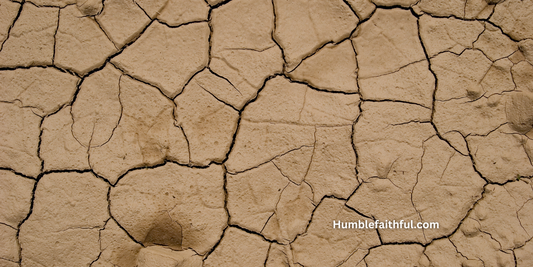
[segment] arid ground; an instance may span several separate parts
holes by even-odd
[[[533,267],[533,0],[104,0],[0,0],[0,266],[189,267],[261,266],[334,267],[472,267]],[[402,222],[404,227],[390,227],[390,222]],[[359,228],[359,221],[376,225]],[[417,227],[432,224],[438,227]]]

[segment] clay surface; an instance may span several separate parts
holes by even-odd
[[[533,267],[533,2],[529,0],[31,0],[0,0],[0,253],[0,266],[185,267],[265,266],[270,267],[482,267]],[[393,221],[404,226],[389,227]]]

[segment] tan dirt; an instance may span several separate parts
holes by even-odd
[[[261,266],[274,267],[494,267],[533,267],[533,0],[19,0],[0,0],[0,253],[0,267],[28,266],[161,267]],[[439,223],[437,229],[359,228],[360,223],[388,222]]]

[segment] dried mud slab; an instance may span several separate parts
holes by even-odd
[[[93,266],[98,267],[117,266],[135,266],[138,255],[143,247],[139,244],[133,241],[123,229],[112,219],[107,220],[107,222],[103,230],[100,231],[100,246],[101,252],[97,260],[90,264]]]
[[[422,0],[417,3],[416,8],[419,8],[420,10],[433,16],[444,17],[454,16],[455,17],[467,19],[487,19],[493,14],[495,3],[499,1],[485,0],[455,0],[451,1],[445,0]]]
[[[268,81],[256,100],[246,108],[242,114],[241,122],[235,138],[235,144],[226,161],[228,172],[232,174],[244,172],[279,157],[281,161],[284,154],[305,147],[313,147],[312,160],[300,160],[298,169],[305,172],[304,178],[291,178],[299,183],[304,180],[309,183],[313,190],[313,201],[317,204],[324,195],[333,195],[345,198],[354,190],[358,183],[355,172],[355,153],[351,146],[351,126],[359,114],[359,96],[316,91],[302,84],[291,82],[281,76]]]
[[[130,172],[120,180],[110,193],[111,213],[120,225],[138,242],[148,245],[163,245],[178,250],[192,249],[203,256],[215,246],[227,225],[227,215],[224,208],[223,173],[222,167],[218,165],[212,165],[205,169],[189,168],[172,163],[168,163],[162,166],[151,169],[141,169]],[[137,203],[133,207],[131,203]]]
[[[473,48],[473,44],[484,30],[483,23],[476,21],[467,21],[454,18],[436,18],[429,15],[422,15],[419,20],[419,25],[420,37],[424,45],[426,51],[429,57],[433,57],[442,52],[449,51],[459,54],[468,48]]]
[[[10,30],[9,34],[3,42],[0,53],[0,67],[10,67],[46,65],[52,65],[54,54],[55,33],[58,26],[58,15],[59,9],[51,7],[40,8],[30,3],[24,3],[21,8],[20,14]]]
[[[439,229],[430,229],[423,231],[419,229],[379,229],[383,242],[414,242],[427,243],[434,239],[451,234],[456,228],[480,195],[485,182],[476,172],[471,163],[470,158],[459,153],[438,137],[430,123],[430,110],[416,105],[390,102],[376,103],[369,102],[362,105],[362,116],[354,126],[354,131],[359,134],[354,136],[355,147],[358,152],[358,176],[363,182],[346,204],[369,217],[381,220],[432,221],[439,221]]]
[[[348,3],[351,8],[356,14],[359,19],[359,20],[363,20],[369,18],[372,14],[376,8],[375,4],[370,0],[347,0],[346,3]]]
[[[9,262],[18,266],[16,263],[20,262],[18,235],[18,230],[20,225],[27,216],[30,211],[32,200],[33,190],[35,181],[15,174],[9,171],[0,170],[0,202],[4,207],[0,213],[0,258],[6,261],[5,265]],[[5,262],[0,262],[2,265]]]
[[[191,77],[197,72],[203,69],[208,64],[208,50],[209,46],[208,37],[210,32],[207,23],[203,22],[191,24],[176,28],[170,28],[158,22],[153,22],[138,40],[128,47],[119,55],[112,60],[112,63],[129,75],[158,87],[167,97],[173,98],[182,91],[184,86]],[[176,62],[182,62],[177,65]]]
[[[524,247],[531,238],[530,234],[532,225],[528,221],[531,216],[531,201],[533,193],[530,180],[527,179],[510,183],[502,186],[494,185],[488,185],[485,189],[484,196],[475,207],[462,224],[458,231],[451,236],[450,239],[460,254],[469,259],[476,260],[478,264],[512,266],[514,262],[513,249]],[[518,257],[527,260],[525,254]],[[505,224],[505,228],[500,226]]]
[[[262,266],[265,261],[266,260],[270,244],[259,236],[245,232],[245,231],[232,227],[228,227],[225,231],[220,243],[212,253],[204,261],[204,267],[217,266]]]
[[[18,12],[21,7],[20,3],[9,1],[11,0],[2,0],[0,3],[0,12],[1,16],[0,23],[0,43],[3,45],[0,47],[3,47],[4,42],[7,38],[12,25],[14,21],[18,14]]]
[[[377,266],[402,266],[406,267],[411,266],[429,266],[430,263],[426,256],[423,253],[424,249],[421,245],[415,244],[410,245],[386,245],[375,248],[371,250],[367,257],[365,257],[365,261],[368,267]]]
[[[84,75],[104,64],[108,57],[117,52],[116,48],[112,42],[107,36],[94,19],[85,16],[80,12],[76,6],[71,5],[61,9],[59,17],[59,24],[55,38],[55,45],[54,64],[59,67],[72,70],[80,75]]]
[[[329,44],[325,46],[313,55],[306,59],[293,71],[288,74],[293,79],[306,82],[312,86],[325,90],[353,93],[358,91],[357,76],[357,65],[356,56],[350,41],[347,40],[337,45]]]
[[[212,11],[212,19],[210,24],[212,28],[211,45],[211,60],[209,66],[214,73],[226,78],[240,95],[236,100],[240,107],[257,95],[257,91],[262,87],[266,78],[282,71],[283,63],[282,52],[272,38],[272,33],[274,29],[274,18],[272,1],[266,0],[255,1],[247,0],[233,0]]]
[[[161,164],[166,160],[179,162],[185,164],[189,163],[188,143],[182,130],[174,125],[174,103],[162,95],[160,91],[153,87],[123,75],[119,85],[119,103],[116,103],[116,96],[112,94],[112,100],[117,104],[116,112],[121,104],[122,113],[117,124],[115,124],[116,114],[103,113],[104,118],[111,118],[102,121],[102,127],[108,130],[97,132],[99,134],[112,133],[108,141],[103,137],[100,144],[89,147],[89,164],[95,172],[114,184],[118,179],[130,169]],[[95,120],[85,120],[89,125],[82,128],[90,130],[92,126],[100,125],[100,121]],[[89,104],[101,105],[99,102]],[[95,110],[102,112],[97,106]],[[117,84],[111,84],[113,89]],[[112,112],[112,108],[106,112]]]
[[[193,251],[192,250],[178,251],[174,251],[170,249],[164,247],[158,246],[150,246],[140,250],[135,266],[143,267],[160,266],[179,266],[198,267],[202,267],[202,258]]]
[[[239,113],[231,107],[220,101],[202,87],[202,82],[194,77],[181,94],[174,99],[177,107],[175,112],[176,124],[183,129],[183,132],[187,139],[190,153],[189,159],[191,164],[206,165],[213,161],[220,163],[225,159],[232,143],[234,134],[237,128],[239,117]]]
[[[313,218],[305,234],[298,237],[291,246],[294,254],[294,261],[304,266],[338,266],[358,251],[368,251],[369,248],[380,244],[377,232],[371,229],[351,229],[347,230],[331,229],[332,221],[351,222],[368,219],[362,216],[345,206],[343,201],[336,199],[328,198],[324,198],[318,206],[313,215]]]
[[[71,102],[77,89],[79,78],[51,67],[44,68],[38,67],[33,67],[28,69],[5,70],[0,72],[0,100],[7,102],[11,102],[20,101],[23,107],[31,107],[34,112],[40,116],[48,115],[57,111],[64,105]]]
[[[43,119],[37,115],[29,108],[20,107],[16,104],[0,102],[0,167],[7,168],[31,177],[37,177],[41,170],[41,160],[38,156],[40,128]]]
[[[354,34],[352,41],[356,52],[359,65],[359,82],[361,94],[364,99],[381,100],[396,100],[415,103],[431,108],[435,80],[429,68],[418,34],[417,19],[409,11],[396,9],[390,10],[378,9],[370,19],[362,24]]]
[[[88,148],[82,145],[74,136],[72,131],[73,123],[71,107],[67,106],[54,114],[45,118],[42,124],[42,142],[40,148],[39,155],[43,161],[43,171],[64,170],[90,170]]]
[[[290,1],[282,0],[274,0],[274,11],[276,15],[275,22],[275,30],[273,36],[283,50],[283,54],[286,62],[286,69],[293,70],[305,58],[313,54],[317,49],[325,44],[330,42],[337,43],[348,37],[358,24],[359,20],[347,4],[340,0],[325,1],[311,0]]]
[[[127,43],[131,42],[134,38],[138,37],[142,30],[151,22],[149,17],[144,12],[133,0],[110,0],[105,2],[104,8],[98,16],[96,16],[96,20],[106,34],[117,48],[121,48]]]
[[[42,177],[38,184],[34,194],[34,203],[31,214],[21,227],[19,236],[21,249],[22,265],[42,265],[46,266],[53,265],[88,265],[97,259],[100,253],[100,234],[109,218],[107,197],[109,186],[102,180],[89,173],[66,172],[49,174]]]
[[[527,0],[35,0],[0,0],[0,235],[0,266],[86,266],[101,267],[162,266],[371,267],[375,266],[462,267],[503,266],[529,267],[533,265],[533,78],[533,2]],[[381,227],[359,227],[365,221]]]
[[[533,32],[531,28],[533,22],[532,17],[531,10],[533,10],[533,3],[528,1],[508,0],[509,1],[504,1],[496,6],[494,13],[489,19],[504,30],[503,31],[516,40],[520,40],[533,37]]]

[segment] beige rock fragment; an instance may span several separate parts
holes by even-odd
[[[508,125],[505,125],[486,136],[470,136],[466,138],[475,163],[477,168],[485,178],[492,182],[503,183],[511,180],[515,180],[517,175],[525,176],[529,176],[533,175],[533,167],[528,156],[528,150],[525,150],[525,137],[517,134],[510,129]]]
[[[271,38],[274,27],[274,17],[272,1],[268,0],[234,0],[213,10],[211,22],[213,32],[211,37],[212,45],[210,68],[213,72],[228,79],[241,95],[239,101],[246,102],[255,97],[257,92],[263,85],[266,78],[274,74],[282,72],[283,66],[282,51]]]
[[[141,80],[145,81],[156,86],[169,98],[173,98],[182,91],[188,80],[196,73],[201,70],[207,65],[209,44],[208,39],[210,30],[207,23],[195,23],[176,28],[170,28],[158,22],[154,22],[137,41],[127,48],[119,55],[112,60],[113,63],[126,73]]]
[[[2,203],[2,210],[0,210],[0,258],[7,261],[14,263],[19,261],[19,247],[17,239],[17,234],[19,225],[26,217],[30,211],[30,209],[32,198],[32,193],[35,181],[17,175],[10,171],[0,170],[0,203]],[[7,263],[0,262],[0,266],[12,266]]]
[[[104,229],[100,232],[100,245],[101,253],[99,258],[91,266],[99,267],[124,266],[135,266],[137,255],[142,248],[142,246],[130,239],[126,232],[120,228],[114,220],[110,218],[107,222]]]
[[[226,230],[219,245],[215,249],[204,261],[204,267],[221,266],[235,267],[240,266],[263,266],[267,256],[270,244],[259,236],[242,231],[233,227],[226,228]]]
[[[138,37],[142,31],[151,21],[150,19],[136,3],[132,0],[109,0],[105,2],[105,6],[102,12],[96,18],[96,20],[117,48],[120,48]]]
[[[485,77],[490,68],[492,63],[481,51],[475,50],[465,50],[462,54],[458,55],[448,52],[440,54],[430,60],[432,69],[437,77],[437,89],[435,97],[437,102],[468,97],[471,100],[475,100],[482,96],[484,92],[480,84]]]
[[[359,77],[364,78],[373,77],[392,73],[414,62],[420,61],[425,59],[425,55],[418,36],[418,32],[417,19],[408,10],[394,9],[377,9],[373,16],[367,21],[363,23],[353,36],[352,40],[356,51],[359,68]]]
[[[99,234],[109,218],[107,196],[109,188],[107,184],[90,173],[71,173],[59,173],[47,174],[40,179],[36,189],[32,215],[21,226],[19,238],[22,251],[22,265],[25,266],[38,264],[47,266],[54,265],[68,266],[72,265],[79,266],[88,265],[99,257],[100,249]]]
[[[432,57],[444,51],[452,51],[456,53],[460,53],[467,48],[473,48],[473,44],[484,29],[483,24],[477,21],[466,21],[454,18],[437,18],[427,15],[422,15],[419,20],[420,36],[422,40],[429,57]]]
[[[503,34],[500,29],[491,25],[487,23],[485,25],[485,31],[480,35],[478,39],[474,44],[474,48],[479,49],[484,52],[484,53],[490,60],[494,61],[509,56],[518,50],[518,45],[512,40],[508,37]]]
[[[56,36],[55,56],[54,63],[61,68],[70,69],[81,75],[83,75],[96,68],[100,67],[110,55],[117,52],[116,48],[99,26],[93,18],[83,16],[76,6],[71,5],[61,9],[59,19],[59,25]]]
[[[459,18],[474,19],[488,19],[492,13],[494,6],[489,4],[486,0],[451,0],[453,1],[445,0],[422,0],[417,3],[417,7],[419,8],[424,12],[434,16],[440,16],[444,17],[449,16],[454,16]]]
[[[376,8],[375,4],[370,0],[348,0],[346,1],[356,13],[357,17],[358,16],[359,20],[363,20],[369,18],[373,13]]]
[[[205,1],[201,0],[168,0],[164,7],[161,11],[157,16],[158,20],[167,24],[171,26],[178,26],[182,24],[191,22],[196,21],[205,21],[208,19],[209,5]]]
[[[72,75],[65,73],[53,68],[46,68],[35,67],[28,69],[21,69],[0,71],[0,100],[8,102],[20,101],[24,107],[32,107],[34,112],[41,116],[47,115],[57,111],[64,105],[71,102],[77,88],[78,78]]]
[[[40,152],[40,156],[43,160],[43,171],[62,170],[89,170],[90,168],[88,158],[88,148],[83,146],[74,136],[72,132],[72,128],[73,122],[71,114],[71,106],[66,106],[57,113],[47,117],[43,120]]]
[[[516,259],[517,267],[525,267],[529,266],[533,264],[533,254],[530,252],[533,251],[533,242],[529,241],[522,247],[515,249],[514,252]]]
[[[291,124],[308,125],[339,126],[351,125],[359,115],[359,96],[356,94],[350,95],[317,91],[310,88],[304,84],[294,83],[285,78],[279,76],[271,80],[269,80],[255,101],[249,105],[243,113],[241,117],[245,120],[256,122],[275,122]]]
[[[121,225],[138,241],[147,244],[163,244],[176,249],[185,250],[190,248],[202,255],[210,251],[220,238],[227,222],[227,215],[224,208],[223,173],[222,167],[218,165],[212,165],[205,169],[196,169],[180,166],[173,163],[168,163],[163,166],[152,169],[142,169],[133,171],[124,176],[111,191],[110,197],[111,205],[111,212],[117,221]]]
[[[176,251],[160,246],[152,246],[141,249],[137,258],[136,265],[132,265],[130,266],[147,267],[153,267],[157,266],[164,267],[175,267],[179,266],[196,267],[202,267],[202,257],[198,255],[192,250]]]
[[[225,158],[230,149],[237,126],[239,118],[239,113],[229,106],[219,101],[199,84],[194,77],[186,87],[183,92],[174,99],[177,107],[175,113],[177,125],[181,127],[188,141],[190,154],[190,164],[207,165],[211,162],[222,162]]]
[[[424,143],[424,153],[422,157],[422,167],[417,177],[417,183],[414,187],[412,194],[412,201],[424,222],[439,222],[439,229],[424,229],[424,236],[428,240],[450,235],[454,231],[476,201],[480,199],[485,182],[476,172],[469,157],[458,153],[444,141],[435,136]]]
[[[4,42],[7,38],[10,30],[17,15],[21,7],[19,3],[8,0],[1,0],[0,3],[0,43],[2,48]]]
[[[30,2],[37,6],[51,6],[64,7],[68,5],[75,4],[77,3],[77,0],[30,0],[27,2]]]
[[[345,206],[343,201],[330,198],[324,198],[315,211],[313,215],[313,219],[307,230],[306,234],[299,236],[292,245],[294,256],[294,261],[305,266],[337,266],[345,261],[356,251],[365,250],[380,243],[376,230],[366,229],[333,229],[333,221],[350,222],[356,222],[359,220],[366,220],[366,218],[349,209]]]
[[[120,95],[119,99],[122,106],[122,114],[119,123],[108,142],[100,146],[90,148],[90,165],[94,171],[114,184],[119,177],[132,168],[162,164],[166,159],[188,165],[189,160],[188,145],[182,130],[174,125],[174,103],[163,95],[155,88],[135,80],[123,75],[120,81]]]
[[[41,161],[38,155],[38,150],[40,130],[40,126],[42,118],[38,116],[29,108],[22,108],[14,104],[0,102],[0,167],[10,168],[15,171],[31,177],[37,177],[41,170]]]
[[[273,35],[283,49],[287,70],[292,70],[305,58],[313,53],[320,47],[329,42],[337,43],[344,39],[349,37],[351,33],[356,27],[359,20],[347,4],[340,0],[325,1],[313,0],[288,1],[284,0],[275,0],[274,3],[276,18],[276,27]]]
[[[329,44],[322,48],[317,53],[306,59],[293,71],[288,74],[293,79],[306,82],[314,87],[330,91],[337,91],[349,93],[353,93],[358,91],[357,78],[357,63],[354,50],[350,41],[347,40],[337,45]]]
[[[490,18],[491,21],[502,28],[503,32],[507,34],[515,40],[522,40],[528,38],[533,38],[533,11],[533,3],[529,1],[509,0],[498,4],[494,10],[494,14]]]
[[[419,2],[418,0],[372,0],[372,1],[375,5],[382,6],[396,6],[409,7]]]
[[[424,253],[428,258],[434,267],[458,267],[469,266],[462,264],[467,260],[457,252],[453,244],[448,238],[433,241],[424,251]]]
[[[78,8],[81,13],[87,16],[94,16],[101,13],[104,6],[103,5],[103,0],[78,0],[76,4]],[[108,3],[106,1],[106,7]]]
[[[415,266],[426,267],[430,264],[425,264],[427,261],[427,257],[423,253],[424,249],[421,245],[415,244],[410,245],[384,245],[370,250],[369,255],[364,259],[368,267],[372,267],[377,266],[382,267],[406,267]]]
[[[364,78],[359,78],[360,90],[364,99],[379,100],[397,100],[419,104],[429,108],[433,106],[433,92],[435,89],[435,79],[429,68],[428,62],[426,60],[414,63],[401,68],[397,71],[386,75]]]
[[[110,139],[121,118],[123,106],[120,102],[120,84],[122,73],[110,64],[107,64],[104,69],[94,73],[84,79],[80,86],[80,90],[73,105],[71,110],[73,123],[72,126],[72,133],[76,140],[85,147],[97,147],[107,143]]]
[[[54,51],[54,36],[56,32],[58,21],[58,15],[59,9],[50,7],[37,7],[31,3],[27,3],[22,6],[21,14],[15,22],[1,48],[0,55],[0,67],[11,67],[43,65],[50,65],[53,63]]]
[[[211,70],[206,69],[195,75],[194,79],[190,81],[190,84],[195,83],[202,88],[210,93],[218,99],[223,102],[233,107],[238,110],[241,110],[248,100],[248,98],[237,89],[226,79],[220,76],[215,75]]]

